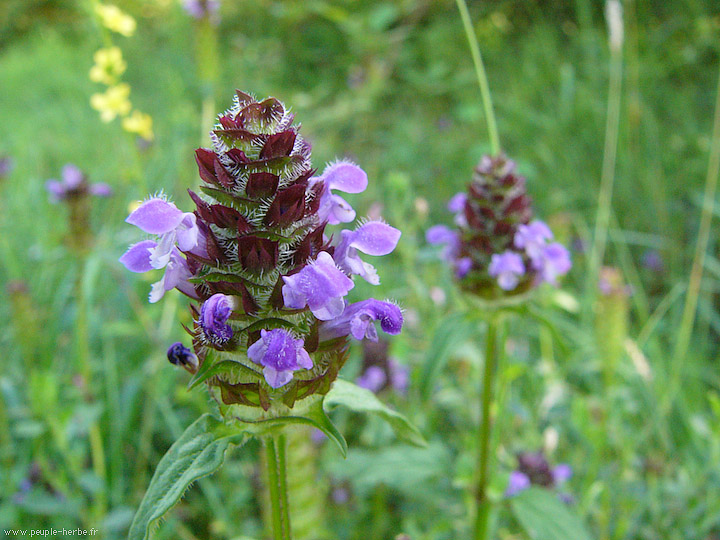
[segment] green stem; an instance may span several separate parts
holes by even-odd
[[[482,386],[481,420],[478,442],[479,448],[477,468],[477,484],[475,492],[476,514],[474,540],[486,540],[489,536],[489,521],[491,504],[487,497],[487,488],[489,481],[489,465],[491,454],[491,409],[493,398],[493,391],[498,362],[497,331],[498,323],[494,315],[488,322],[486,341],[486,350],[484,362],[484,373]]]
[[[712,144],[710,153],[697,242],[688,285],[688,289],[677,339],[672,359],[670,384],[663,410],[667,410],[673,399],[678,387],[683,364],[688,348],[693,329],[699,296],[706,253],[709,240],[715,195],[720,169],[720,80],[717,88],[712,139]]]
[[[594,234],[594,240],[588,266],[586,286],[586,298],[592,299],[584,304],[591,308],[596,295],[598,274],[604,258],[611,214],[611,203],[614,183],[619,129],[619,119],[622,91],[622,47],[610,46],[610,71],[605,139],[601,177],[598,199],[598,206]],[[590,316],[589,308],[585,314],[586,318]]]
[[[268,484],[271,507],[271,520],[274,540],[291,540],[291,533],[287,492],[286,467],[286,443],[284,435],[276,435],[266,440],[266,455],[268,478]]]
[[[491,95],[487,78],[478,43],[465,0],[456,0],[470,48],[481,93],[492,153],[497,156],[500,152],[500,146],[497,126],[493,110]]]

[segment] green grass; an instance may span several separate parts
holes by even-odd
[[[164,360],[166,346],[184,336],[180,323],[190,321],[186,298],[170,293],[160,304],[146,304],[151,277],[129,274],[116,261],[137,233],[123,222],[131,202],[163,188],[183,209],[191,208],[184,190],[199,183],[192,151],[200,144],[202,85],[196,78],[192,22],[176,7],[130,0],[120,3],[138,18],[137,35],[114,40],[124,51],[133,104],[154,117],[156,143],[142,152],[116,122],[103,125],[88,100],[99,89],[86,76],[103,37],[78,3],[59,2],[51,18],[44,3],[11,2],[0,46],[0,155],[12,155],[17,167],[0,185],[0,284],[6,292],[0,306],[0,367],[0,523],[4,528],[97,527],[107,539],[122,538],[157,462],[175,438],[210,404],[203,390],[185,392],[187,377]],[[656,6],[627,1],[618,155],[606,263],[618,267],[634,291],[626,306],[613,304],[628,321],[627,329],[609,329],[593,315],[598,309],[584,293],[586,255],[578,251],[562,290],[578,303],[578,311],[563,309],[554,293],[544,290],[535,303],[543,320],[516,317],[510,323],[496,461],[500,472],[491,488],[500,495],[517,451],[541,447],[548,429],[559,435],[551,461],[570,463],[576,473],[567,486],[595,538],[652,539],[720,538],[720,381],[716,359],[720,331],[717,226],[712,227],[693,336],[681,372],[678,396],[667,415],[662,412],[698,227],[709,149],[718,66],[720,21],[709,2],[679,0]],[[426,397],[417,392],[427,363],[440,361],[435,349],[450,317],[466,308],[462,297],[423,236],[433,223],[450,221],[443,203],[468,183],[474,165],[489,146],[473,67],[455,2],[226,2],[219,31],[221,68],[214,90],[217,111],[227,106],[235,88],[280,98],[293,109],[313,147],[316,168],[337,157],[350,156],[368,172],[371,188],[351,199],[360,216],[380,201],[384,218],[404,231],[397,253],[376,264],[384,280],[379,294],[397,299],[406,308],[406,328],[392,343],[392,354],[413,369],[410,396],[382,396],[419,425],[431,443],[426,453],[398,445],[382,426],[353,417],[336,417],[352,448],[346,463],[329,444],[321,449],[321,482],[351,490],[348,504],[326,503],[329,538],[391,538],[404,531],[414,540],[464,538],[468,527],[465,488],[471,480],[484,329],[471,327],[456,342]],[[595,218],[603,152],[609,64],[601,2],[579,2],[548,10],[543,2],[469,3],[495,103],[501,143],[526,175],[538,214],[553,222],[562,242],[589,241]],[[261,538],[263,533],[257,486],[257,445],[249,444],[216,475],[197,484],[161,526],[158,538]],[[49,204],[43,183],[69,161],[116,189],[114,198],[97,201],[93,210],[94,247],[84,259],[65,246],[66,208]],[[525,538],[503,504],[497,518],[499,538]],[[641,266],[647,249],[658,249],[666,265],[659,274]],[[14,497],[35,463],[43,473],[23,499]],[[621,343],[618,358],[605,357],[607,335]],[[624,341],[644,337],[634,363]],[[448,300],[437,306],[428,295],[432,286],[444,290]],[[360,351],[355,349],[345,376],[358,372]],[[378,292],[373,287],[357,284],[356,299]],[[638,356],[650,366],[648,380],[636,368]],[[429,201],[429,214],[417,213],[418,198]]]

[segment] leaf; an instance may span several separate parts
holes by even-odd
[[[338,405],[346,407],[354,412],[376,414],[386,421],[393,429],[399,438],[416,446],[425,447],[427,443],[417,428],[409,422],[405,416],[389,408],[378,399],[373,392],[341,379],[337,379],[323,401],[323,406],[325,410]]]
[[[510,505],[515,516],[532,540],[556,540],[560,539],[587,540],[591,539],[581,519],[573,513],[569,509],[558,497],[557,493],[536,487],[532,487],[523,491],[511,499]]]
[[[425,398],[429,397],[435,381],[445,366],[454,348],[466,341],[473,333],[477,323],[467,319],[464,314],[454,314],[447,317],[438,327],[431,342],[424,364],[420,384],[421,395]]]
[[[216,375],[241,371],[258,378],[261,374],[238,361],[227,359],[213,363],[208,361],[204,362],[199,371],[193,377],[188,384],[188,390],[192,389],[201,383]]]
[[[149,486],[132,522],[128,536],[128,540],[145,540],[149,538],[152,525],[174,506],[193,482],[216,471],[223,463],[226,451],[230,444],[242,445],[248,436],[244,433],[233,431],[209,414],[204,414],[188,427],[178,440],[174,443],[159,462]]]

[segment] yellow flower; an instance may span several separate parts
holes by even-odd
[[[128,98],[130,91],[129,84],[122,83],[117,85],[109,87],[105,93],[96,93],[91,96],[91,106],[100,112],[102,122],[110,122],[118,116],[125,116],[130,112],[131,104]]]
[[[154,134],[152,128],[152,117],[149,115],[136,110],[131,115],[123,119],[122,126],[127,132],[136,134],[147,141],[152,141],[154,138]]]
[[[96,12],[100,18],[103,25],[107,28],[112,31],[128,37],[132,35],[136,28],[136,22],[134,18],[120,10],[117,6],[110,4],[102,4],[98,3],[95,7]]]
[[[122,57],[122,53],[119,47],[114,46],[107,48],[102,48],[97,51],[94,56],[95,65],[90,70],[89,76],[92,81],[108,85],[113,85],[124,72],[127,66]]]

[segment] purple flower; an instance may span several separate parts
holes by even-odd
[[[541,257],[546,246],[547,241],[553,238],[552,232],[546,224],[539,220],[535,220],[526,225],[520,224],[514,238],[514,246],[520,249],[524,249],[529,258],[534,262]]]
[[[488,270],[489,276],[497,278],[498,284],[502,289],[508,291],[513,289],[517,286],[519,279],[525,272],[522,257],[518,254],[509,250],[499,254],[492,254],[491,261]]]
[[[183,8],[188,14],[197,19],[200,19],[207,16],[216,16],[219,10],[220,6],[219,0],[183,0]]]
[[[149,297],[149,302],[154,303],[160,300],[166,291],[177,288],[185,294],[193,298],[198,298],[193,285],[188,281],[192,274],[186,261],[175,247],[170,253],[165,272],[161,280],[153,285]],[[128,270],[138,273],[142,273],[152,270],[151,255],[157,248],[157,243],[151,240],[146,240],[132,245],[119,260]]]
[[[196,369],[198,365],[197,359],[193,352],[188,348],[184,346],[181,342],[176,342],[169,347],[167,351],[167,357],[170,362],[175,365],[180,365],[184,367],[189,367]]]
[[[356,379],[356,384],[373,392],[378,392],[385,384],[387,380],[386,374],[380,366],[374,365],[369,367],[368,367],[362,375]]]
[[[466,276],[472,268],[473,262],[471,258],[467,257],[463,257],[458,259],[454,261],[455,275],[460,279]]]
[[[509,477],[508,486],[505,492],[505,497],[511,497],[530,487],[531,483],[530,479],[527,475],[522,472],[516,470],[511,472]]]
[[[409,382],[409,368],[407,367],[390,358],[388,363],[390,375],[390,382],[395,391],[403,395],[407,393]]]
[[[643,267],[655,272],[662,272],[664,269],[664,262],[660,253],[656,250],[648,250],[643,253],[642,258],[642,263]]]
[[[302,309],[307,305],[315,316],[321,320],[330,320],[341,314],[345,305],[343,298],[355,284],[338,268],[330,255],[324,251],[319,253],[316,259],[307,265],[299,272],[290,276],[283,276],[284,285],[282,291],[285,306],[291,309]]]
[[[233,330],[226,322],[232,313],[233,307],[233,297],[218,293],[213,295],[203,303],[200,315],[200,324],[206,337],[211,341],[221,344],[225,343],[231,339],[233,335]]]
[[[448,258],[455,258],[460,246],[460,235],[459,231],[451,229],[445,225],[435,225],[426,231],[426,241],[431,244],[445,244],[446,247],[443,253],[443,257]]]
[[[150,262],[153,268],[161,268],[168,264],[172,252],[176,244],[181,251],[190,251],[198,245],[199,230],[196,223],[196,216],[192,213],[183,213],[172,203],[160,197],[153,197],[143,203],[127,217],[126,222],[136,226],[145,232],[150,234],[159,235],[159,241],[151,253]]]
[[[5,156],[0,159],[0,179],[5,177],[10,174],[10,173],[14,168],[14,161],[10,156]]]
[[[320,200],[318,212],[318,216],[321,222],[327,220],[331,225],[350,222],[355,218],[356,213],[348,203],[341,197],[332,193],[332,188],[348,193],[361,193],[367,188],[368,180],[366,173],[359,166],[347,161],[339,161],[327,166],[320,177],[312,178],[308,187],[312,189],[317,183],[323,183],[319,193]]]
[[[273,388],[280,388],[292,380],[294,371],[301,369],[310,369],[314,366],[312,360],[305,349],[303,339],[295,339],[287,330],[281,329],[261,330],[261,338],[249,347],[247,353],[249,358],[257,364],[264,366],[263,374],[268,384]]]
[[[546,246],[539,257],[533,264],[540,273],[540,277],[542,281],[555,285],[557,284],[557,277],[564,275],[569,271],[572,266],[568,250],[561,244],[557,243],[553,243]]]
[[[567,464],[559,464],[552,470],[552,474],[555,485],[561,484],[565,482],[572,477],[573,472],[571,467]]]
[[[326,340],[350,335],[359,340],[366,338],[372,341],[378,341],[378,333],[372,321],[379,320],[381,328],[384,332],[393,335],[400,334],[403,322],[403,317],[400,308],[395,304],[374,299],[369,299],[348,305],[344,310],[341,315],[333,320],[323,323],[320,328],[321,339]]]
[[[379,284],[379,277],[374,267],[360,259],[358,251],[373,256],[379,256],[388,254],[394,250],[401,235],[400,231],[380,221],[371,221],[362,225],[354,231],[341,230],[341,239],[334,252],[334,258],[338,266],[348,274],[356,274],[362,276],[365,280],[374,285]]]
[[[49,193],[51,202],[57,203],[73,195],[84,195],[88,193],[92,195],[103,197],[107,197],[112,195],[113,191],[111,187],[104,183],[97,183],[89,186],[84,175],[80,169],[71,164],[66,164],[62,170],[62,180],[60,181],[53,179],[47,181],[45,185],[46,189]]]
[[[467,194],[463,192],[460,192],[455,195],[448,201],[447,206],[448,211],[456,214],[464,211],[464,208],[467,201]]]

